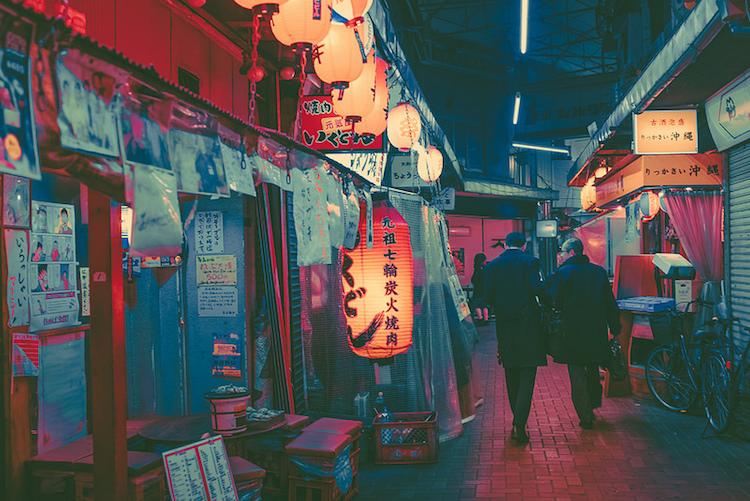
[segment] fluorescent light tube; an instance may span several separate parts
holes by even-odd
[[[513,142],[512,145],[513,147],[523,149],[530,149],[534,150],[547,151],[556,153],[569,154],[569,150],[565,148],[553,147],[549,146],[537,145],[523,143]]]
[[[515,93],[515,98],[513,116],[513,125],[517,125],[518,121],[520,108],[521,95],[520,91]]]
[[[521,0],[521,19],[520,42],[520,50],[521,54],[525,54],[527,50],[528,26],[528,20],[529,0]]]

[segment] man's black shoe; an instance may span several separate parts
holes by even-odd
[[[582,421],[578,423],[580,427],[586,429],[594,429],[595,427],[594,422],[592,421]]]
[[[514,425],[511,434],[511,438],[515,440],[519,444],[524,444],[529,442],[529,437],[525,429]]]

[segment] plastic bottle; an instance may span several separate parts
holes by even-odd
[[[379,419],[385,408],[385,402],[383,392],[378,392],[378,394],[375,400],[374,404],[375,410],[377,414],[376,418],[378,418]]]

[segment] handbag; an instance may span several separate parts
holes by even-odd
[[[609,359],[606,367],[609,372],[610,378],[611,381],[618,382],[625,380],[627,376],[627,369],[622,348],[619,342],[615,337],[609,342]]]
[[[544,306],[542,310],[542,316],[543,324],[546,330],[547,336],[547,352],[554,358],[562,354],[565,348],[567,341],[563,326],[562,316],[561,311],[552,306]]]

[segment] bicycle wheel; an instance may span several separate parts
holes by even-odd
[[[645,369],[648,387],[657,400],[668,409],[676,411],[683,411],[689,408],[696,395],[696,391],[689,377],[687,364],[680,353],[671,347],[663,346],[655,349],[648,356]]]
[[[734,376],[732,383],[732,397],[730,401],[730,422],[731,430],[735,436],[746,441],[750,441],[750,367],[742,365]]]
[[[729,424],[730,404],[730,376],[725,357],[720,353],[713,351],[704,354],[702,362],[702,386],[706,416],[711,427],[717,432],[722,432],[726,430]]]

